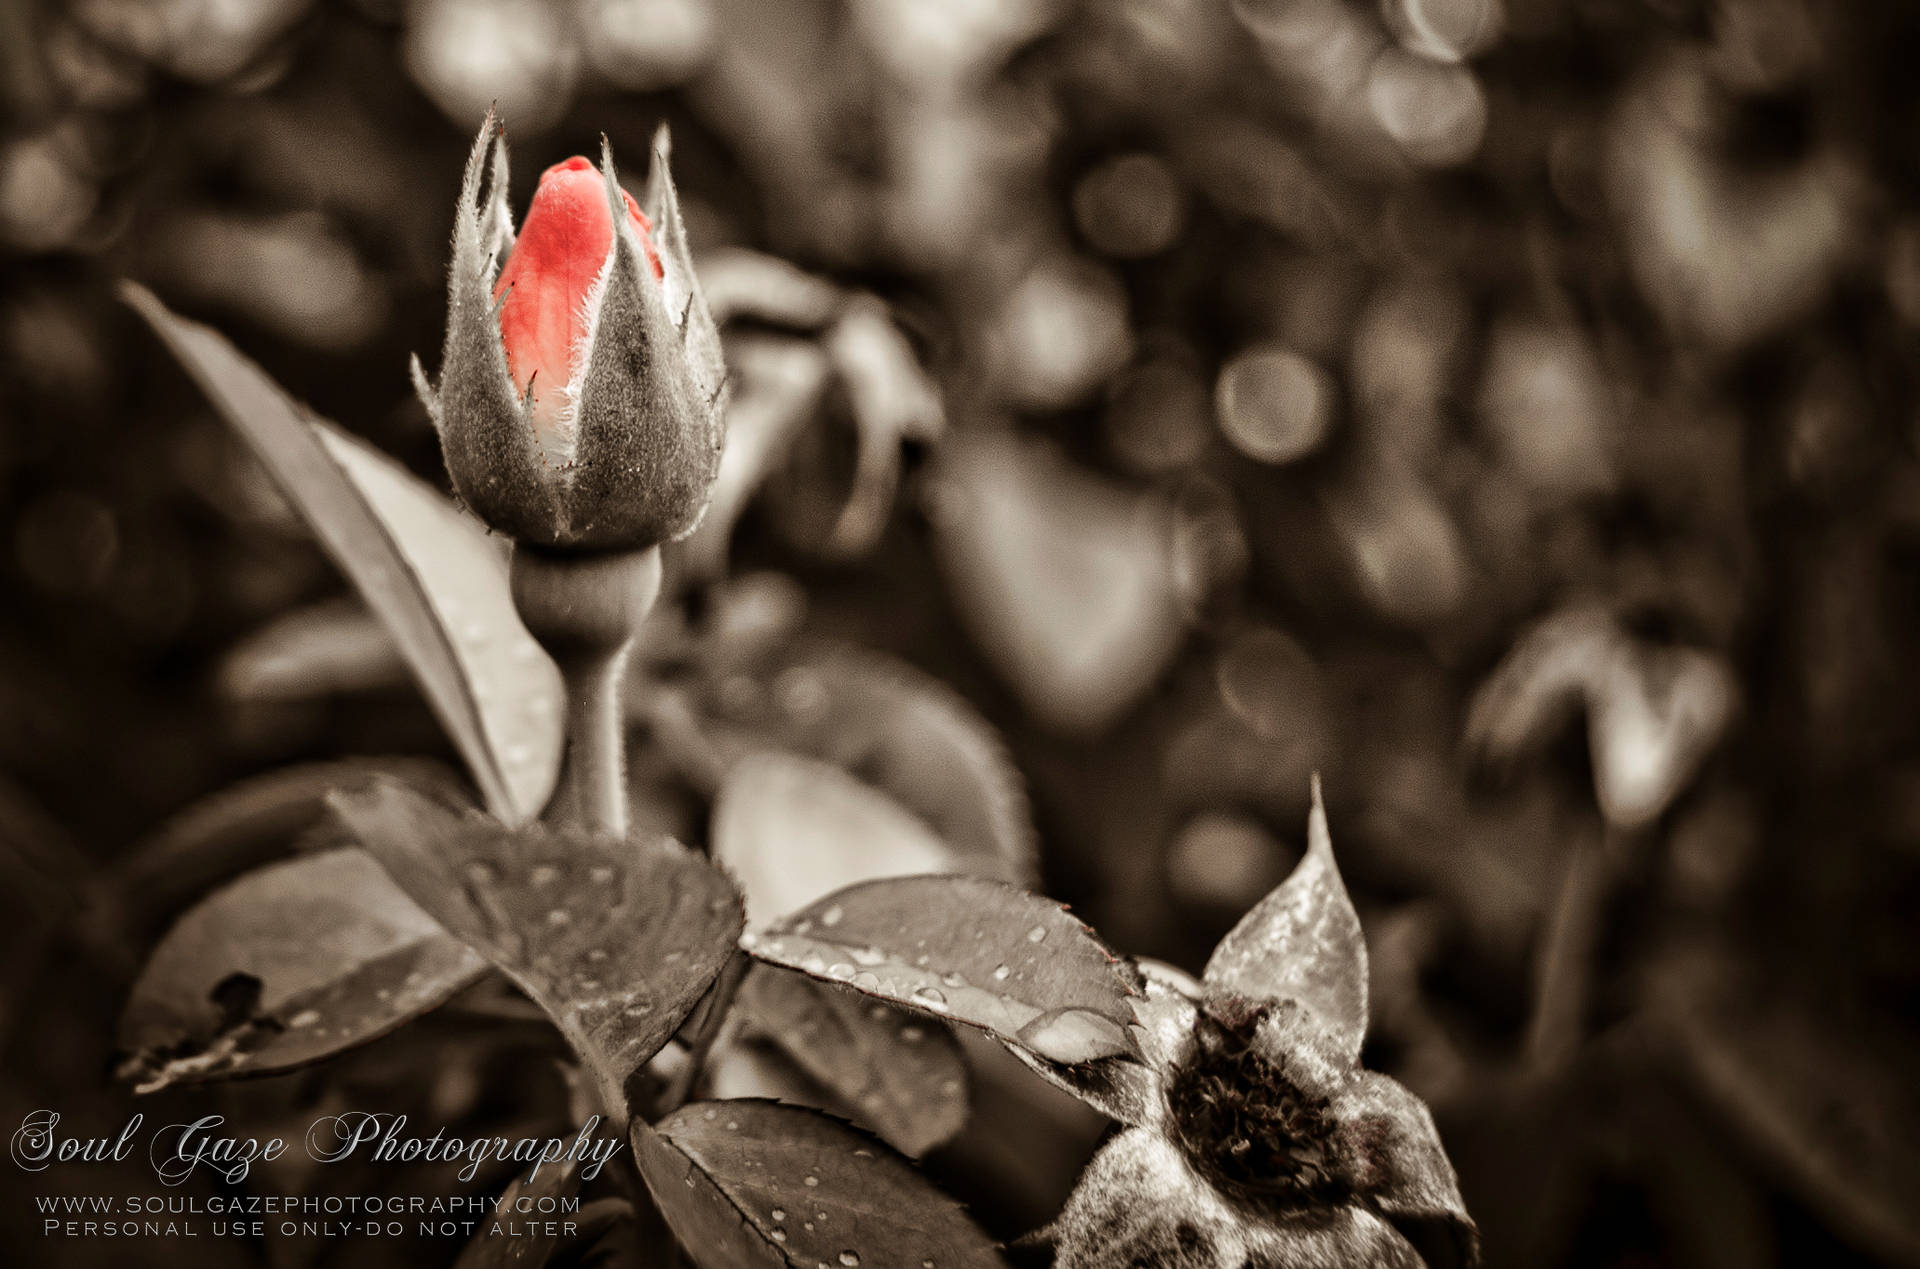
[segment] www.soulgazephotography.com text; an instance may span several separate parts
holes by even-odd
[[[10,1139],[10,1156],[17,1167],[32,1173],[56,1167],[125,1163],[145,1157],[161,1185],[179,1186],[201,1168],[232,1185],[245,1180],[256,1163],[272,1163],[298,1150],[321,1165],[356,1160],[385,1164],[457,1164],[456,1179],[471,1183],[491,1162],[517,1165],[530,1184],[547,1167],[576,1165],[582,1180],[592,1180],[626,1144],[617,1138],[595,1136],[601,1117],[593,1116],[573,1137],[456,1137],[440,1129],[427,1136],[409,1132],[407,1115],[352,1111],[314,1119],[301,1140],[235,1135],[220,1115],[148,1128],[144,1114],[136,1113],[115,1131],[100,1136],[62,1133],[60,1113],[42,1108],[27,1115]],[[492,1232],[510,1236],[531,1232],[519,1218],[576,1212],[578,1197],[522,1195],[511,1200],[479,1196],[413,1197],[347,1196],[67,1196],[39,1201],[45,1234],[79,1236],[195,1236],[201,1228],[182,1218],[219,1217],[206,1231],[214,1235],[399,1233],[397,1217],[421,1218],[421,1233],[473,1234],[483,1213],[494,1215]]]

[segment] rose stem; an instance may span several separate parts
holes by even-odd
[[[660,592],[661,566],[658,547],[623,553],[561,553],[519,545],[515,551],[511,572],[514,600],[530,632],[553,657],[562,674],[567,700],[567,749],[556,790],[543,818],[625,838],[628,826],[623,685],[629,653],[640,626]]]
[[[659,1114],[664,1115],[682,1106],[690,1095],[721,1028],[738,988],[750,966],[749,957],[735,949],[707,996],[705,1011],[695,1029],[686,1062],[662,1097]]]
[[[1526,1063],[1535,1072],[1546,1073],[1560,1069],[1576,1055],[1584,1038],[1596,955],[1607,907],[1614,893],[1623,856],[1631,850],[1637,835],[1610,826],[1597,838],[1584,835],[1571,844],[1571,855],[1554,907],[1548,918],[1536,967],[1534,1007],[1525,1042]]]

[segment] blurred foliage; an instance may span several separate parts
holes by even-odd
[[[111,296],[126,275],[224,327],[295,394],[429,473],[438,447],[406,383],[406,353],[438,346],[445,234],[464,145],[490,102],[506,115],[520,182],[605,134],[635,156],[665,118],[697,245],[715,262],[780,257],[743,273],[731,346],[764,488],[731,504],[732,567],[789,574],[809,632],[890,652],[951,685],[999,727],[1034,801],[1045,882],[1123,948],[1190,966],[1297,858],[1310,772],[1321,770],[1375,962],[1376,1012],[1367,1058],[1433,1102],[1494,1265],[1751,1265],[1920,1261],[1911,1069],[1920,957],[1909,914],[1920,895],[1920,149],[1920,11],[1893,0],[1083,0],[7,0],[0,15],[0,883],[7,1116],[37,1104],[118,1122],[125,1098],[103,1090],[112,1015],[155,929],[112,922],[84,896],[161,819],[235,778],[304,758],[446,751],[427,712],[336,598],[343,585],[221,424]],[[1094,1141],[1059,1125],[1005,1190],[942,1174],[1005,1237],[1048,1219]],[[411,1080],[429,1114],[491,1114],[553,1051],[534,1039]],[[377,1046],[309,1077],[229,1093],[247,1123],[383,1085],[403,1056]],[[329,689],[248,692],[304,634]],[[818,278],[886,304],[892,323],[836,318]],[[1003,1088],[975,1097],[983,1130],[1035,1131]],[[146,1249],[74,1243],[72,1263],[133,1263]],[[725,541],[687,555],[689,577],[725,569]],[[899,368],[901,331],[941,401]]]

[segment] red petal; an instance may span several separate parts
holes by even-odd
[[[513,249],[494,289],[495,300],[505,297],[500,314],[500,329],[513,381],[521,393],[533,382],[535,423],[553,426],[564,409],[573,349],[587,330],[586,298],[608,257],[613,230],[602,176],[587,158],[576,156],[548,169],[543,175]],[[657,278],[662,268],[650,240],[650,225],[629,194],[626,198],[630,217]]]

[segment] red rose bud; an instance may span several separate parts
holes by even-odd
[[[514,386],[523,396],[531,392],[533,423],[542,436],[552,435],[569,425],[574,351],[590,345],[590,298],[614,242],[604,179],[587,158],[577,156],[547,169],[533,198],[515,247],[493,287],[501,334]],[[651,243],[651,224],[623,189],[628,217],[657,281],[665,274]]]
[[[415,383],[437,425],[455,490],[488,525],[519,539],[546,547],[629,551],[687,535],[704,511],[724,440],[724,371],[718,334],[700,291],[667,165],[664,128],[657,136],[643,210],[619,185],[605,141],[600,168],[577,156],[545,172],[517,238],[506,206],[506,153],[490,115],[470,156],[456,219],[450,279],[448,327],[440,385],[430,388],[415,361]]]

